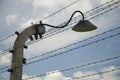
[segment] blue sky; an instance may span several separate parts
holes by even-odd
[[[71,0],[67,1],[63,0],[10,0],[12,1],[6,0],[0,0],[0,25],[1,23],[0,32],[0,40],[1,40],[12,34],[16,31],[20,31],[26,28],[31,25],[31,22],[35,23],[40,20],[60,9],[63,8],[68,5],[75,1],[76,0]],[[120,35],[117,35],[117,36],[104,40],[98,42],[72,51],[66,53],[43,61],[28,65],[23,67],[23,78],[41,74],[64,69],[96,61],[120,55]],[[69,45],[96,35],[115,28],[120,27],[120,22],[119,24],[120,18],[119,19],[120,13],[120,8],[116,8],[116,9],[90,20],[90,21],[98,27],[97,30],[86,32],[81,33],[75,32],[70,29],[63,32],[37,42],[29,46],[27,50],[24,50],[24,57],[28,58],[42,54]],[[48,79],[57,80],[66,80],[67,78],[78,77],[80,76],[98,72],[103,71],[109,70],[120,67],[120,63],[119,59],[117,59],[107,62],[106,62],[99,64],[76,69],[74,70],[64,72],[60,72],[42,77],[38,77],[30,80],[50,80]],[[68,20],[73,12],[76,10],[80,10],[84,13],[110,0],[80,0],[80,1],[60,12],[55,15],[48,18],[42,21],[45,23],[56,25]],[[70,49],[78,47],[97,40],[102,39],[120,32],[120,28],[116,30],[112,31],[94,38],[88,40],[72,46],[63,49],[55,52],[53,52],[48,55],[30,60],[28,62],[43,58],[51,55],[60,53]],[[120,76],[120,71],[116,71],[110,73],[99,75],[93,76],[89,78],[84,78],[79,80],[88,80],[86,79],[95,80],[119,80]],[[0,51],[2,51],[13,46],[15,40],[17,36],[15,35],[4,41],[0,43]],[[1,68],[7,65],[10,65],[11,61],[11,54],[1,57],[0,58],[0,68]],[[4,73],[0,73],[0,80],[9,80],[9,74],[10,73],[6,72]],[[120,1],[118,0],[113,0],[116,1]],[[47,29],[49,29],[48,26]]]

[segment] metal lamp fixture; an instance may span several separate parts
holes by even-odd
[[[81,13],[83,20],[79,20],[79,22],[71,29],[74,31],[80,32],[84,32],[91,31],[96,29],[98,28],[89,21],[84,19],[84,14],[80,11],[75,11],[73,14],[77,12]]]
[[[84,14],[80,11],[75,11],[70,18],[66,24],[62,26],[55,26],[43,23],[40,21],[40,25],[45,26],[43,25],[55,28],[63,28],[67,26],[70,22],[72,19],[75,13],[79,12],[80,13],[81,13],[83,19],[82,20],[78,20],[80,21],[74,26],[73,26],[72,30],[74,31],[81,32],[91,31],[96,29],[98,28],[89,21],[84,19]]]
[[[89,21],[84,19],[84,14],[80,11],[75,11],[70,18],[66,24],[61,26],[55,26],[48,24],[44,23],[43,24],[41,20],[39,24],[34,24],[35,30],[36,30],[35,39],[38,39],[38,37],[42,38],[42,36],[45,32],[45,26],[47,26],[55,28],[63,28],[67,26],[69,24],[73,17],[75,13],[80,13],[82,16],[82,20],[79,20],[77,24],[74,26],[73,26],[72,30],[78,32],[84,32],[91,31],[96,29],[98,28]],[[30,39],[33,40],[32,36],[30,36]]]

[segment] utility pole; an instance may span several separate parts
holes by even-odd
[[[24,31],[20,33],[18,32],[14,32],[18,35],[16,40],[15,41],[14,45],[13,50],[9,51],[12,52],[12,58],[11,65],[11,69],[7,70],[10,72],[10,80],[22,80],[22,67],[23,63],[25,63],[23,56],[24,48],[27,48],[27,46],[25,46],[25,42],[26,42],[28,38],[32,38],[32,35],[36,35],[35,36],[37,40],[38,36],[42,37],[42,33],[43,35],[45,31],[45,27],[39,24],[34,24],[32,25],[24,30]]]

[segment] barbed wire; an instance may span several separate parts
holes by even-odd
[[[47,37],[44,38],[44,39],[54,35],[62,32],[69,29],[70,28],[65,28],[67,29],[60,29],[63,30],[53,34],[51,34]],[[107,12],[109,11],[105,11],[104,13],[101,13],[97,15],[96,16],[91,18],[92,19],[98,16],[102,15]],[[37,41],[39,40],[35,41],[29,43],[29,42],[25,44],[29,45],[34,44],[32,43],[39,42]],[[11,50],[11,48],[7,49],[2,52],[7,52]],[[108,10],[110,11],[120,6],[120,5],[119,5],[115,7],[111,9]],[[120,1],[118,0],[118,2],[114,2],[114,5],[119,3]],[[4,53],[2,55],[4,56],[5,55],[10,53]],[[71,25],[77,22],[72,22],[74,23],[68,24]],[[111,7],[112,5],[111,6],[109,5],[107,6]],[[22,44],[20,47],[23,46]],[[58,30],[60,30],[59,28]],[[104,9],[103,8],[103,10],[104,10]],[[56,31],[55,30],[55,32],[56,32]],[[18,48],[19,48],[19,47],[18,46]]]
[[[110,61],[113,60],[119,59],[120,57],[120,56],[117,56],[113,57],[110,58],[104,59],[98,61],[92,62],[88,62],[90,63],[80,65],[73,67],[64,69],[51,72],[47,74],[43,74],[32,76],[27,78],[21,79],[24,80],[33,79],[33,78],[45,76],[57,73],[62,72],[68,71],[80,68],[88,66],[97,64]]]
[[[77,49],[85,47],[99,42],[102,41],[106,40],[107,39],[112,38],[116,36],[120,35],[120,33],[119,33],[105,37],[104,38],[93,41],[90,42],[82,45],[68,50],[55,54],[52,55],[47,57],[36,60],[30,62],[25,64],[26,65],[32,64],[38,62],[46,60],[50,58],[56,57],[56,56],[64,54],[68,54],[67,53]]]
[[[94,76],[99,74],[102,75],[100,74],[110,73],[111,72],[120,70],[120,67],[116,68],[110,70],[107,70],[102,72],[94,73],[82,76],[78,77],[74,77],[70,79],[65,79],[67,80],[71,80],[84,78]]]
[[[11,34],[13,35],[10,35],[5,38],[1,40],[0,39],[0,44],[2,42],[15,35],[16,34]]]
[[[68,45],[67,46],[56,49],[43,54],[31,57],[27,59],[27,61],[30,60],[41,57],[42,56],[44,56],[51,53],[58,51],[62,49],[64,49],[71,46],[78,44],[80,44],[80,43],[94,38],[105,34],[113,31],[116,30],[120,29],[120,27],[115,27],[117,28],[111,29],[96,35],[88,38],[81,41],[79,41],[75,43]],[[0,68],[0,70],[1,70],[8,69],[11,65],[7,66],[6,66],[2,68]],[[5,71],[6,71],[7,70],[5,70]]]
[[[71,46],[82,43],[83,42],[94,38],[105,34],[113,31],[116,30],[120,29],[120,27],[115,27],[117,28],[111,29],[96,35],[88,38],[81,41],[79,41],[75,43],[68,45],[67,46],[56,49],[43,54],[31,57],[27,59],[27,61],[30,60],[41,57],[42,56],[46,56],[44,55],[50,54],[54,52],[58,51],[62,49],[64,49]],[[7,66],[6,66],[0,69],[1,70],[5,69],[10,67],[11,65]]]
[[[73,51],[74,50],[88,46],[99,42],[102,41],[106,40],[107,39],[112,38],[116,36],[120,35],[120,33],[119,33],[105,37],[101,39],[96,40],[83,45],[70,49],[56,54],[54,54],[50,56],[36,60],[29,62],[23,65],[18,66],[13,68],[13,70],[17,69],[23,66],[29,65],[34,63],[42,61],[55,57],[59,55],[66,54],[69,52]]]
[[[64,47],[59,48],[48,52],[43,54],[32,57],[27,59],[28,60],[34,59],[39,57],[44,56],[50,53],[58,51],[62,49],[69,48],[67,47],[73,46],[77,44],[79,44],[86,41],[97,37],[105,34],[113,31],[116,30],[120,29],[120,27],[119,27],[112,29],[108,30],[96,35],[83,40],[73,43]]]

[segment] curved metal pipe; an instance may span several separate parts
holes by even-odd
[[[75,13],[79,12],[80,13],[81,13],[83,21],[85,20],[84,15],[81,11],[78,10],[74,12],[71,16],[67,23],[65,25],[61,26],[60,27],[48,24],[43,23],[42,24],[40,20],[40,25],[44,25],[55,28],[63,28],[67,26],[69,24],[73,17]]]

